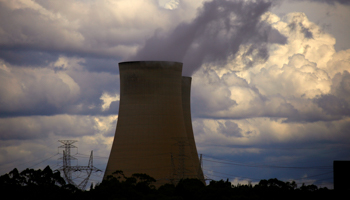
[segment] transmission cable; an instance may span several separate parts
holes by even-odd
[[[290,169],[331,169],[332,167],[327,166],[323,166],[305,167],[295,167],[297,166],[289,167],[285,166],[267,165],[256,165],[252,164],[238,163],[230,161],[218,161],[206,159],[202,159],[202,160],[215,163],[227,164],[231,165],[240,166],[249,167],[266,168],[273,168]]]

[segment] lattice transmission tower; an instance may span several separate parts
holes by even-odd
[[[171,161],[172,169],[173,174],[170,177],[171,183],[175,185],[182,179],[187,178],[197,178],[188,176],[189,170],[187,165],[186,167],[186,160],[190,160],[192,159],[189,154],[185,154],[185,148],[189,146],[189,144],[186,137],[176,137],[172,138],[177,142],[173,145],[177,146],[178,150],[177,154],[171,154]],[[177,165],[175,165],[175,160],[177,161]]]
[[[97,168],[93,166],[93,151],[91,151],[89,161],[87,166],[71,166],[71,160],[77,160],[75,157],[71,156],[71,148],[78,148],[72,144],[78,141],[75,140],[58,140],[64,145],[62,145],[57,148],[64,148],[63,153],[63,157],[59,159],[62,159],[63,163],[62,167],[58,169],[63,172],[66,182],[75,186],[82,190],[84,190],[92,173],[93,172],[97,172],[102,171]],[[74,173],[75,172],[86,172],[86,178],[82,179],[84,180],[78,184],[75,183],[72,178],[72,173]]]

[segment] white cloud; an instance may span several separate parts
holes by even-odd
[[[235,57],[228,57],[228,64],[221,66],[203,65],[201,69],[193,75],[193,100],[199,103],[194,103],[193,109],[196,117],[233,118],[274,117],[286,119],[290,121],[310,121],[338,119],[338,116],[325,111],[313,100],[328,94],[333,94],[336,90],[342,93],[336,95],[345,99],[347,95],[347,78],[341,79],[332,77],[337,73],[350,69],[349,60],[349,51],[334,52],[334,40],[332,36],[324,32],[315,24],[309,21],[303,13],[291,13],[282,19],[271,13],[266,13],[262,18],[287,37],[287,44],[270,44],[268,59],[263,63],[258,62],[249,68],[245,68],[244,53],[246,49],[243,44]],[[335,89],[342,81],[342,89]],[[305,50],[305,46],[310,50]]]
[[[56,72],[48,68],[12,67],[0,60],[1,64],[0,94],[2,94],[0,98],[1,104],[0,108],[4,112],[13,112],[11,111],[21,112],[21,108],[24,111],[29,108],[36,107],[45,104],[52,106],[57,109],[61,108],[66,104],[74,102],[79,98],[80,92],[80,87],[68,74],[63,71]]]
[[[171,10],[177,9],[179,5],[180,1],[179,3],[179,0],[158,0],[158,5],[163,8]]]
[[[337,52],[333,55],[332,59],[327,62],[327,70],[330,76],[330,77],[334,77],[335,74],[344,72],[345,71],[350,71],[349,62],[350,64],[350,49],[346,50],[345,50]]]
[[[231,182],[232,185],[237,186],[238,184],[243,185],[251,185],[253,186],[259,183],[260,182],[253,182],[249,179],[245,179],[237,178],[235,177]]]
[[[119,94],[111,95],[107,93],[103,93],[101,97],[99,98],[103,101],[102,108],[101,107],[102,111],[104,111],[109,109],[112,102],[115,101],[119,101],[120,99]]]
[[[121,0],[81,1],[77,0],[73,1],[63,0],[58,3],[54,0],[42,1],[29,1],[16,0],[12,1],[1,1],[0,40],[0,45],[12,46],[17,45],[33,48],[40,51],[68,51],[71,53],[82,55],[82,54],[100,56],[120,57],[125,59],[136,52],[137,48],[141,46],[144,40],[152,35],[156,29],[162,29],[167,30],[184,20],[190,20],[193,16],[193,12],[195,9],[185,2],[181,9],[177,9],[170,13],[163,9],[160,9],[155,1]],[[174,9],[178,6],[179,2],[175,0],[164,3],[164,6],[169,9]]]
[[[316,63],[313,63],[307,60],[304,55],[300,54],[295,54],[289,58],[289,62],[282,67],[275,65],[270,67],[262,68],[260,72],[256,74],[251,76],[251,84],[257,87],[261,94],[268,96],[280,94],[285,97],[309,98],[313,98],[319,95],[329,93],[331,84],[332,84],[331,80],[327,73],[323,70],[317,67]]]
[[[224,155],[239,155],[248,153],[253,154],[259,154],[263,152],[267,149],[273,148],[278,145],[284,144],[283,148],[288,149],[312,146],[320,148],[334,148],[333,144],[343,143],[340,141],[349,140],[349,135],[345,134],[347,129],[348,131],[350,119],[349,118],[336,121],[328,122],[298,123],[283,123],[282,119],[276,120],[268,118],[251,118],[253,119],[235,120],[231,120],[197,119],[193,121],[193,125],[197,144],[201,153],[213,155],[219,154]],[[230,131],[232,133],[239,128],[239,134],[233,134],[227,135]],[[229,126],[230,122],[236,124],[235,129]],[[342,145],[335,147],[338,148],[342,148]]]

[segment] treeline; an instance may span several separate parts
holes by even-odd
[[[176,186],[171,184],[166,184],[157,188],[154,187],[155,179],[145,174],[134,174],[130,177],[126,177],[122,171],[116,171],[113,176],[110,176],[99,184],[90,186],[90,190],[86,191],[80,190],[74,186],[66,183],[58,171],[52,171],[48,165],[44,170],[40,170],[27,169],[21,172],[15,169],[4,175],[0,176],[0,186],[3,196],[18,199],[22,198],[29,199],[102,199],[106,200],[113,199],[134,200],[138,199],[153,200],[215,200],[238,199],[287,199],[336,198],[334,191],[326,188],[319,188],[314,185],[303,185],[299,188],[295,182],[284,182],[277,179],[262,180],[256,185],[232,185],[228,180],[212,181],[206,187],[202,182],[197,179],[185,179],[180,181]]]
[[[59,171],[52,171],[48,165],[44,170],[40,170],[28,169],[19,172],[16,168],[4,175],[0,176],[0,185],[2,196],[9,199],[63,199],[67,197],[72,197],[73,194],[84,193],[74,186],[66,183],[64,179],[61,176]]]

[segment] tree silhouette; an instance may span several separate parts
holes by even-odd
[[[206,187],[199,179],[181,179],[177,185],[166,184],[156,189],[153,184],[157,181],[155,179],[146,174],[136,173],[129,177],[125,175],[122,171],[117,171],[95,186],[94,188],[92,184],[89,191],[81,191],[73,185],[66,184],[59,171],[53,171],[47,166],[44,170],[25,169],[20,173],[16,168],[6,174],[0,176],[0,186],[3,192],[3,196],[8,196],[15,199],[121,199],[132,200],[137,199],[154,200],[170,199],[174,200],[179,199],[183,200],[192,199],[206,200],[247,199],[267,199],[271,200],[276,199],[315,199],[319,198],[336,199],[340,196],[332,190],[325,188],[319,188],[315,185],[303,185],[298,189],[296,182],[286,182],[276,179],[261,180],[255,187],[251,184],[243,185],[241,184],[233,185],[228,180],[211,181]]]
[[[80,191],[72,185],[67,185],[64,180],[60,175],[60,172],[58,171],[53,172],[48,165],[44,170],[38,169],[39,170],[30,169],[26,169],[19,173],[19,171],[15,168],[7,174],[0,176],[0,186],[4,192],[4,196],[8,195],[16,199],[22,198],[49,199],[59,199],[63,195],[72,194]]]

